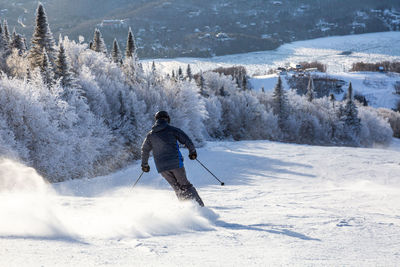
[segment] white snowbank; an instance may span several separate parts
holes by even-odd
[[[21,238],[30,237],[58,239],[71,239],[76,240],[92,238],[99,239],[110,239],[126,237],[133,238],[148,237],[158,235],[167,235],[193,231],[213,230],[212,221],[216,219],[216,215],[211,210],[198,208],[196,204],[191,202],[180,203],[176,201],[175,196],[166,191],[137,188],[133,191],[127,188],[105,193],[101,196],[91,197],[75,197],[58,195],[33,169],[9,160],[1,160],[0,165],[0,237],[17,237]]]

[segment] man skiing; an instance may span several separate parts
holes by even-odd
[[[192,141],[182,130],[170,125],[170,117],[166,111],[160,111],[155,114],[155,119],[156,121],[151,130],[147,135],[142,145],[141,152],[142,163],[141,165],[143,172],[149,172],[150,170],[148,163],[150,152],[152,150],[155,163],[158,172],[164,177],[174,190],[179,200],[188,200],[195,199],[202,208],[204,203],[191,183],[187,180],[185,169],[183,165],[183,157],[179,150],[179,146],[178,141],[186,146],[189,150],[189,158],[194,161],[197,157],[196,150]]]

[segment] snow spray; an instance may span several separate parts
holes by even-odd
[[[91,196],[78,196],[57,194],[52,185],[47,183],[35,170],[24,165],[4,158],[0,163],[0,237],[45,238],[83,240],[90,243],[90,239],[112,239],[148,237],[158,235],[166,235],[177,234],[185,232],[209,230],[213,229],[213,222],[218,216],[207,208],[199,208],[194,202],[179,202],[170,190],[161,190],[141,188],[136,190],[134,195],[128,187],[124,187],[107,191],[100,194],[87,194]],[[74,184],[80,183],[81,187],[86,185],[90,191],[90,183],[73,180]],[[65,182],[66,187],[70,182]]]

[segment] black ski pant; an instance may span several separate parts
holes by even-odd
[[[164,177],[174,190],[179,200],[187,200],[191,199],[196,200],[201,207],[205,206],[202,200],[198,194],[197,191],[189,181],[188,181],[184,167],[181,168],[179,168],[171,170],[161,172],[161,175]]]

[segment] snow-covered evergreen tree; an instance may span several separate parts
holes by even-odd
[[[10,38],[9,38],[7,22],[8,21],[4,20],[4,30],[0,23],[0,65],[1,69],[5,70],[4,60],[10,53]]]
[[[315,91],[314,88],[314,84],[313,79],[310,74],[307,90],[306,97],[307,97],[307,101],[311,102],[313,101],[315,97],[314,92]]]
[[[107,54],[107,49],[104,41],[101,34],[100,30],[96,28],[94,34],[93,40],[93,44],[92,44],[91,48],[93,51],[102,53]]]
[[[45,49],[49,59],[50,63],[53,64],[56,56],[55,42],[48,23],[46,14],[43,5],[39,2],[36,14],[36,24],[35,29],[33,35],[31,39],[31,46],[28,57],[29,57],[32,70],[33,69],[41,65],[43,60],[43,49]]]
[[[352,85],[350,82],[348,90],[345,104],[343,110],[342,109],[341,119],[344,123],[346,128],[346,133],[349,137],[356,144],[360,143],[359,142],[360,126],[360,120],[358,117],[358,109],[353,99],[353,90]]]
[[[112,52],[111,53],[111,57],[113,62],[119,64],[121,63],[121,56],[119,47],[118,43],[116,39],[114,39],[113,44]]]
[[[285,90],[284,90],[280,76],[279,75],[278,80],[278,81],[274,89],[273,96],[273,111],[276,116],[277,114],[279,126],[283,131],[285,127],[285,123],[288,117],[288,102]]]
[[[43,81],[45,85],[49,88],[53,85],[54,79],[54,75],[49,59],[47,52],[45,48],[43,48],[42,61],[40,66],[39,66]]]
[[[187,67],[186,71],[186,75],[189,81],[191,81],[193,78],[193,76],[190,64],[188,64]]]
[[[8,45],[9,45],[11,40],[9,31],[8,26],[7,20],[4,20],[3,23],[3,37],[5,41],[7,44]]]
[[[136,54],[136,46],[133,34],[131,28],[129,28],[126,47],[125,53],[125,57],[128,58],[135,58]]]
[[[73,75],[70,70],[69,64],[67,58],[64,47],[60,39],[59,49],[57,57],[55,64],[55,68],[54,75],[56,80],[60,80],[61,85],[64,87],[71,87],[75,85]]]
[[[184,78],[183,71],[181,67],[182,66],[179,66],[177,74],[179,80],[183,80]]]
[[[25,46],[23,38],[20,34],[16,33],[15,28],[12,34],[12,37],[10,47],[13,49],[17,49],[20,55],[22,55],[25,51]]]

